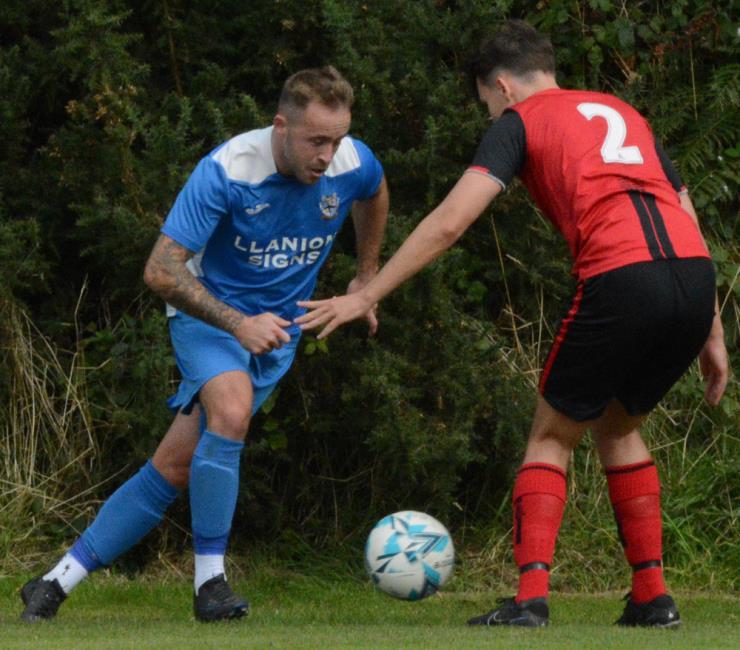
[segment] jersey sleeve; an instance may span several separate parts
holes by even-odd
[[[485,174],[500,184],[504,190],[516,175],[520,173],[526,158],[526,140],[524,124],[518,113],[509,109],[488,129],[478,147],[472,163],[466,171]]]
[[[358,201],[370,198],[376,194],[378,190],[384,174],[383,169],[381,164],[370,148],[361,141],[353,138],[355,147],[360,159],[360,186],[355,197]]]
[[[211,157],[207,156],[201,160],[178,195],[161,230],[161,232],[195,253],[199,252],[205,245],[219,221],[228,211],[228,187],[225,171],[221,165]]]
[[[679,174],[660,142],[656,137],[655,139],[655,149],[665,174],[667,178],[675,190],[680,193],[688,190],[683,183]]]

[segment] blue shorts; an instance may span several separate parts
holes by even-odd
[[[293,334],[290,342],[266,354],[254,355],[240,345],[235,336],[179,311],[169,321],[170,333],[177,363],[182,378],[177,391],[167,402],[169,408],[174,412],[190,413],[194,404],[198,402],[198,396],[201,389],[212,378],[229,371],[242,371],[248,374],[252,382],[254,393],[252,413],[256,412],[274,389],[278,382],[291,366],[301,334]]]

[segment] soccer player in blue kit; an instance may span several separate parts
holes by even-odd
[[[67,594],[93,570],[108,565],[160,522],[165,511],[184,487],[189,488],[195,558],[194,611],[197,620],[210,621],[239,618],[248,612],[248,603],[232,591],[225,577],[224,558],[238,495],[240,457],[250,419],[292,364],[301,332],[293,320],[305,311],[295,304],[310,297],[341,225],[351,210],[357,238],[357,272],[347,292],[359,290],[375,276],[388,212],[388,193],[381,164],[365,144],[349,136],[353,89],[333,66],[299,71],[285,82],[272,126],[243,133],[222,144],[201,160],[175,201],[147,263],[144,278],[150,288],[167,301],[172,342],[182,378],[178,391],[167,403],[176,416],[151,459],[104,503],[96,518],[53,569],[22,587],[23,621],[32,622],[53,618]],[[366,313],[371,335],[378,326],[373,308]]]

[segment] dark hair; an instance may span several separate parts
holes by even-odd
[[[482,43],[477,53],[472,57],[470,66],[473,79],[478,79],[485,83],[493,71],[505,70],[519,77],[524,77],[536,71],[540,71],[555,74],[554,50],[549,38],[537,32],[532,26],[521,20],[509,20],[491,37]]]
[[[282,112],[294,109],[304,109],[311,101],[317,101],[331,108],[336,108],[340,106],[351,108],[354,101],[354,95],[352,87],[349,82],[331,65],[320,68],[304,69],[290,76],[284,84],[278,103],[278,110]]]

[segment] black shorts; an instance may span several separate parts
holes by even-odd
[[[551,406],[574,420],[583,421],[599,417],[609,402],[616,398],[631,416],[649,413],[690,365],[706,342],[712,324],[716,291],[714,269],[711,261],[703,257],[654,261],[629,265],[593,277],[579,283],[572,306],[561,323],[541,377],[540,393]]]

